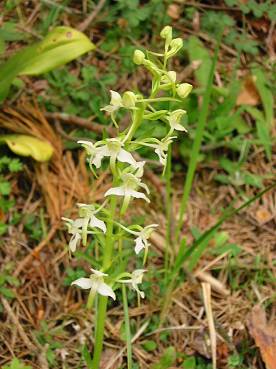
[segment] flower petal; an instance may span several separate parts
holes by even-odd
[[[120,196],[124,196],[125,194],[125,192],[124,187],[113,187],[115,188],[111,188],[104,194],[105,198],[107,196],[113,195]]]
[[[90,219],[90,223],[88,224],[92,227],[95,227],[100,229],[104,232],[102,233],[106,233],[106,227],[105,223],[101,220],[92,215]]]
[[[139,198],[143,199],[148,202],[150,202],[150,201],[146,196],[145,194],[134,190],[127,189],[126,191],[125,189],[125,195],[128,195],[135,198]]]
[[[110,104],[117,107],[121,107],[122,105],[122,99],[121,95],[117,92],[112,90],[110,90],[111,98]]]
[[[83,289],[90,289],[94,286],[93,285],[95,282],[89,278],[80,278],[76,280],[71,283],[71,285],[76,285],[82,288]]]
[[[135,166],[136,164],[136,162],[131,154],[127,151],[123,149],[121,149],[118,154],[117,157],[118,161],[131,164],[131,165]]]
[[[72,227],[79,228],[83,227],[84,221],[84,219],[82,218],[78,218],[75,220],[74,221],[72,225],[74,226]]]
[[[137,237],[135,240],[135,253],[138,255],[139,254],[141,250],[145,248],[145,246],[143,242],[142,237]]]
[[[79,243],[81,239],[81,235],[79,233],[75,233],[71,238],[69,243],[69,247],[72,252],[75,252],[78,244],[79,244]]]
[[[97,167],[95,168],[100,168],[102,159],[106,156],[107,156],[108,151],[106,145],[97,148],[93,160],[91,160],[91,163]]]
[[[108,105],[100,109],[102,111],[107,111],[108,113],[112,113],[119,109],[119,107],[112,105]]]
[[[173,127],[174,129],[179,131],[183,131],[187,132],[186,128],[182,126],[182,125],[178,123],[179,124],[174,125]]]
[[[103,282],[99,282],[97,288],[97,292],[102,295],[104,296],[108,296],[112,298],[114,300],[116,300],[116,296],[114,292],[110,286]]]

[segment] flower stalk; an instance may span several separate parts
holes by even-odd
[[[68,228],[71,237],[69,243],[69,252],[73,255],[77,248],[90,244],[97,245],[92,250],[95,261],[90,267],[92,274],[87,278],[80,278],[72,282],[73,285],[89,291],[87,306],[90,310],[95,305],[96,314],[95,337],[92,364],[88,363],[89,369],[99,369],[103,345],[105,322],[109,296],[111,301],[116,299],[116,291],[120,287],[122,291],[122,300],[124,312],[127,344],[127,361],[128,369],[132,368],[131,336],[128,311],[127,288],[133,289],[137,295],[138,305],[145,296],[145,292],[140,288],[146,269],[138,269],[146,264],[151,245],[150,238],[152,233],[158,225],[154,224],[144,225],[136,224],[128,225],[125,217],[130,205],[138,199],[146,204],[150,202],[150,190],[143,180],[145,161],[137,161],[134,153],[144,147],[152,151],[163,167],[166,174],[167,190],[168,195],[166,203],[167,215],[170,216],[171,174],[171,164],[167,165],[167,157],[171,158],[171,145],[179,134],[184,134],[186,130],[182,123],[182,118],[186,113],[183,109],[159,108],[160,104],[177,103],[182,101],[191,91],[191,85],[184,83],[178,83],[176,71],[168,70],[169,60],[182,48],[182,40],[178,38],[173,38],[171,26],[166,26],[161,32],[161,37],[165,39],[164,53],[150,52],[146,54],[140,50],[135,51],[133,59],[134,63],[147,69],[152,76],[152,88],[148,97],[131,91],[126,91],[121,94],[116,91],[110,91],[111,98],[109,104],[101,109],[110,116],[110,120],[118,129],[118,137],[106,138],[93,143],[87,139],[78,141],[87,154],[87,160],[93,175],[96,176],[101,169],[104,161],[108,162],[113,185],[104,193],[105,200],[100,204],[78,204],[79,210],[79,217],[74,220],[63,218]],[[162,137],[149,134],[139,134],[140,128],[159,124],[166,125],[166,135]],[[116,117],[119,110],[125,111],[130,118],[128,129],[120,131],[120,123]],[[169,265],[169,251],[171,235],[168,231],[166,244],[165,265],[167,271]],[[125,270],[128,260],[131,253],[138,268],[131,271]],[[161,62],[156,62],[156,58],[162,58]]]

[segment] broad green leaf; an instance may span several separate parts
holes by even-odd
[[[0,89],[0,102],[4,100],[8,93],[11,84],[17,75],[38,75],[52,70],[69,62],[87,52],[95,48],[95,45],[82,33],[70,27],[57,27],[46,36],[42,41],[21,50],[9,59],[7,62],[0,66],[0,78],[1,82]]]
[[[202,42],[196,37],[195,36],[191,36],[188,40],[187,49],[190,61],[193,62],[201,62],[200,66],[196,69],[195,74],[197,80],[202,87],[206,87],[209,76],[211,70],[212,60],[208,51],[204,46]]]
[[[36,161],[43,162],[48,161],[51,157],[53,153],[53,149],[52,145],[48,142],[44,140],[36,138],[32,136],[15,134],[8,135],[4,135],[0,136],[0,144],[6,143],[9,147],[11,151],[12,151],[16,154],[23,156],[29,156],[33,157]]]

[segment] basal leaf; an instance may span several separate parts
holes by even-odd
[[[33,137],[32,136],[15,134],[8,135],[4,135],[0,136],[0,143],[6,143],[12,151],[16,154],[23,156],[29,156],[33,157],[36,161],[43,162],[48,161],[51,157],[53,153],[53,149],[52,145],[48,142],[44,140]]]
[[[0,102],[4,100],[8,93],[11,84],[17,75],[38,75],[47,72],[67,63],[87,52],[95,48],[95,45],[82,33],[70,27],[57,27],[46,36],[42,41],[27,47],[21,50],[13,56],[5,63],[0,66],[0,78],[1,82],[0,89]]]

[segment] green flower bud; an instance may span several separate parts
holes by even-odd
[[[175,83],[176,81],[176,72],[174,71],[168,71],[168,73],[162,76],[161,81],[161,82],[166,83]]]
[[[176,91],[179,97],[183,99],[187,97],[190,93],[192,91],[193,87],[191,84],[187,83],[182,83],[177,86]]]
[[[138,65],[144,64],[143,63],[145,60],[145,55],[142,51],[137,49],[138,50],[135,50],[133,57],[133,62]]]
[[[152,74],[156,76],[160,76],[162,75],[162,71],[151,61],[149,60],[145,60],[144,64],[145,68],[147,68]]]
[[[126,91],[123,95],[122,99],[123,103],[123,106],[126,108],[131,108],[135,107],[136,101],[137,103],[137,98],[135,94],[131,91]]]
[[[165,26],[160,33],[160,36],[165,39],[166,39],[166,42],[170,43],[172,39],[172,27],[170,26]]]
[[[180,38],[175,38],[177,39],[173,39],[170,44],[170,49],[167,54],[167,57],[171,57],[173,56],[182,48],[183,44],[183,40]]]

